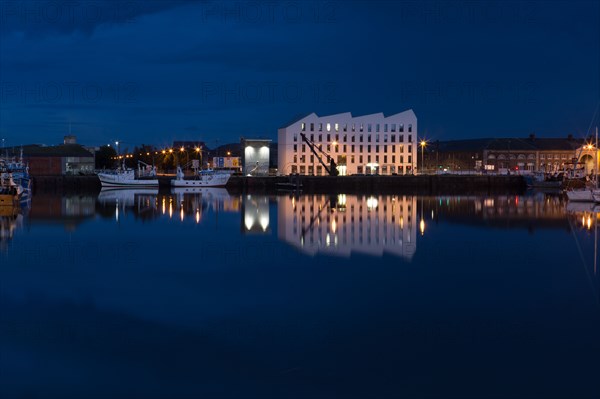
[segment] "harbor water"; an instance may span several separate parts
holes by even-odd
[[[0,398],[309,397],[545,397],[597,398],[600,367],[600,272],[597,265],[598,211],[587,205],[570,205],[559,195],[536,193],[482,196],[306,195],[291,192],[278,195],[231,195],[223,188],[168,193],[152,189],[103,191],[97,195],[35,194],[28,209],[1,216],[0,267]]]

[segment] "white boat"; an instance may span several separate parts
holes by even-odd
[[[183,170],[178,165],[176,179],[171,180],[171,187],[225,187],[231,175],[231,171],[225,171],[203,170],[197,173],[196,178],[185,180]]]
[[[99,178],[103,188],[115,188],[134,187],[143,188],[158,187],[159,183],[158,179],[152,179],[157,176],[154,166],[149,172],[144,175],[143,171],[140,167],[137,178],[134,170],[123,167],[111,172],[102,172],[97,174],[98,178]]]

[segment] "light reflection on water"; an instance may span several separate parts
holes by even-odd
[[[537,396],[592,397],[597,393],[600,317],[596,246],[598,213],[595,207],[566,203],[561,196],[544,194],[492,196],[268,195],[229,195],[226,190],[204,189],[199,192],[105,191],[96,196],[34,196],[30,211],[0,217],[2,232],[0,261],[0,396],[90,397],[89,384],[97,385],[96,397],[250,396],[355,397]]]

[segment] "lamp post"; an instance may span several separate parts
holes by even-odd
[[[196,147],[195,150],[196,154],[197,152],[199,156],[200,165],[200,169],[202,169],[202,147]]]
[[[421,149],[421,167],[423,171],[425,170],[424,165],[424,149],[426,146],[426,142],[423,138],[420,143]]]
[[[183,146],[180,148],[180,152],[185,152],[186,154],[186,169],[190,168],[189,167],[189,154],[185,149]]]

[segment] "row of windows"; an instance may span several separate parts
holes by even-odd
[[[523,154],[517,154],[519,155],[512,154],[508,155],[500,154],[497,156],[491,153],[488,157],[489,160],[497,159],[501,160],[506,159],[534,159],[536,158],[534,154],[530,154],[526,156]],[[543,159],[560,159],[564,160],[569,159],[569,154],[548,154],[546,158],[546,154],[540,154],[540,159],[545,160]]]
[[[404,123],[394,124],[383,124],[383,132],[388,132],[388,127],[390,132],[396,132],[396,127],[398,130],[398,132],[404,132]],[[375,132],[380,132],[381,124],[372,124],[368,123],[370,124],[366,124],[366,128],[367,132],[372,132],[375,126]],[[333,127],[336,132],[340,131],[340,123],[334,123]],[[332,130],[332,123],[326,123],[325,126],[327,132]],[[363,132],[365,129],[365,124],[361,123],[358,127],[358,131]],[[323,131],[324,125],[323,123],[318,123],[318,131]],[[357,130],[357,126],[354,122],[351,126],[351,131],[354,132]],[[301,126],[302,132],[306,131],[307,125],[306,123],[302,123]],[[348,131],[348,124],[344,124],[342,128],[343,133]],[[310,123],[310,131],[315,131],[315,123]],[[412,132],[412,124],[407,124],[408,132]]]
[[[334,138],[333,142],[340,142],[340,135],[336,133],[334,137],[330,134],[326,134],[326,142],[332,142],[332,137]],[[393,134],[389,136],[389,138],[391,143],[395,143],[397,135]],[[317,137],[317,142],[323,142],[323,134],[319,134]],[[342,142],[346,143],[348,140],[347,134],[342,135]],[[358,138],[358,142],[364,142],[364,135],[360,134]],[[398,135],[398,142],[404,142],[404,135]],[[352,143],[356,142],[356,136],[351,134],[350,141]],[[380,135],[376,133],[375,138],[375,142],[380,142]],[[386,143],[388,142],[388,136],[386,133],[383,137],[383,142]],[[311,133],[310,137],[310,141],[315,142],[315,135]],[[368,134],[367,137],[367,142],[372,142],[372,135]],[[294,134],[293,138],[296,143],[298,140],[298,135]],[[412,142],[412,135],[408,135],[408,143]]]
[[[365,147],[364,145],[355,146],[354,144],[349,146],[344,144],[343,146],[327,144],[326,149],[327,152],[336,152],[341,151],[345,153],[348,152],[348,148],[350,148],[350,152],[356,152],[357,147],[359,152],[363,152]],[[371,152],[373,147],[374,147],[376,153],[380,153],[380,148],[382,148],[384,153],[388,153],[388,145],[377,145],[373,146],[368,144],[366,147],[367,152]],[[397,147],[394,145],[390,145],[390,152],[394,153],[396,148],[399,153],[404,153],[404,145],[398,145]],[[306,144],[301,144],[301,152],[307,152],[307,148]],[[298,152],[298,145],[294,143],[293,148],[293,152]],[[408,153],[412,153],[412,145],[407,145]],[[323,145],[316,146],[319,150],[323,151]]]
[[[388,163],[388,159],[390,159],[392,163],[396,164],[396,159],[398,159],[399,163],[404,163],[405,156],[401,155],[397,158],[395,154],[388,158],[387,154],[380,158],[380,155],[375,155],[374,159],[376,163],[379,163],[381,158],[383,159],[383,163]],[[295,154],[293,158],[293,163],[301,163],[307,163],[307,159],[309,163],[313,163],[316,161],[314,155],[310,155],[308,159],[306,155],[297,156]],[[362,164],[366,158],[367,163],[371,163],[373,159],[371,155],[364,156],[359,154],[358,159],[358,163]],[[349,164],[354,164],[357,158],[355,155],[351,155],[345,159],[349,159]],[[412,163],[412,156],[408,155],[406,158],[408,163]]]
[[[389,173],[393,174],[394,173],[402,174],[407,173],[411,173],[412,166],[408,165],[407,166],[399,165],[385,165],[380,168],[374,168],[367,166],[357,165],[357,173],[360,174],[364,173],[375,174],[381,174],[386,175]],[[291,165],[291,173],[294,174],[298,173],[303,175],[308,173],[310,175],[314,175],[316,169],[316,175],[323,175],[324,173],[323,167],[319,165],[315,167],[311,165]]]

